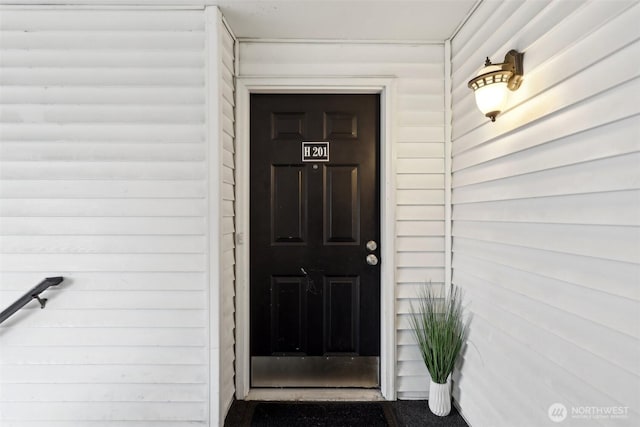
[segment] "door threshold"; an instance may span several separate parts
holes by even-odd
[[[379,389],[342,388],[338,389],[333,388],[329,389],[316,388],[312,389],[306,388],[282,388],[278,389],[256,388],[252,388],[244,400],[265,401],[361,401],[365,402],[386,401]]]

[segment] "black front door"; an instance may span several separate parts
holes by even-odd
[[[251,96],[250,199],[250,337],[253,387],[377,387],[379,383],[380,329],[380,265],[378,261],[380,242],[379,160],[380,99],[378,95],[285,95],[255,94]]]

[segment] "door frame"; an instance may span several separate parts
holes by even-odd
[[[395,254],[395,166],[392,134],[393,126],[392,116],[395,87],[394,78],[334,78],[330,77],[308,78],[273,78],[241,77],[236,80],[236,305],[236,398],[242,400],[395,400],[396,394]],[[249,257],[250,167],[249,157],[250,137],[250,97],[252,93],[304,94],[315,93],[348,94],[380,94],[380,175],[381,289],[381,318],[380,389],[250,389],[250,383],[249,318],[250,314],[249,305],[250,261]]]

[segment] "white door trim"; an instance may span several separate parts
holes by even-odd
[[[236,398],[242,400],[250,399],[249,302],[249,208],[249,165],[250,93],[379,93],[381,97],[381,160],[380,164],[381,236],[381,393],[385,400],[396,400],[396,371],[395,272],[395,172],[394,151],[392,135],[393,125],[391,114],[393,107],[395,87],[393,78],[323,78],[253,78],[238,78],[236,90],[236,244]],[[285,390],[275,390],[278,400],[293,400],[301,398],[295,390]],[[374,394],[369,398],[360,390],[346,391],[345,398],[363,395],[360,399],[375,400]],[[327,397],[327,392],[320,389],[315,395],[312,390],[304,394],[312,400],[316,395],[319,401]],[[270,391],[261,389],[259,395],[266,400]]]

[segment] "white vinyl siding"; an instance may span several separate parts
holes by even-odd
[[[4,308],[46,276],[64,275],[63,285],[42,295],[50,299],[45,311],[32,302],[0,327],[0,424],[4,427],[84,427],[91,425],[126,427],[208,425],[209,415],[208,227],[205,64],[205,28],[203,10],[133,10],[7,9],[0,10],[0,307]]]
[[[453,393],[464,417],[474,426],[534,426],[555,425],[546,414],[550,405],[557,402],[566,405],[570,415],[561,425],[637,426],[640,415],[640,398],[638,393],[640,349],[640,267],[640,103],[640,4],[634,1],[558,1],[514,2],[483,2],[452,42],[453,104],[453,282],[464,289],[472,316],[469,341]],[[519,90],[510,94],[509,107],[493,124],[478,111],[467,82],[482,65],[485,55],[499,63],[510,48],[524,52],[524,82]],[[628,407],[628,418],[588,420],[571,418],[572,407]]]
[[[426,398],[429,379],[408,325],[409,299],[414,297],[417,287],[431,282],[436,286],[444,282],[444,99],[444,45],[398,44],[274,42],[240,42],[240,77],[392,77],[395,82],[395,104],[391,113],[393,146],[396,175],[392,178],[396,191],[396,213],[395,296],[397,339],[397,398]]]
[[[221,141],[223,153],[221,161],[222,179],[222,210],[221,215],[223,219],[221,235],[222,254],[221,301],[220,344],[221,348],[220,361],[220,396],[221,426],[224,421],[224,417],[233,400],[235,392],[235,39],[223,23],[220,27],[220,52],[221,62],[219,73],[221,92],[220,101],[222,106]]]

